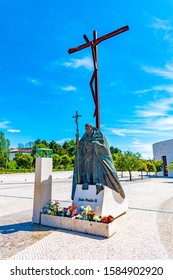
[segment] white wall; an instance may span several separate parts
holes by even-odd
[[[156,143],[153,144],[153,151],[154,159],[157,160],[162,160],[162,156],[166,156],[167,161],[167,165],[169,165],[172,160],[173,162],[173,139],[168,140],[164,141],[163,141]],[[168,171],[168,177],[173,177],[173,173],[172,171]],[[163,171],[159,172],[158,171],[158,176],[162,176],[164,175]]]

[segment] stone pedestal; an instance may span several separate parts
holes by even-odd
[[[106,187],[101,191],[97,194],[96,185],[89,185],[88,190],[82,190],[82,185],[77,185],[76,188],[75,196],[73,201],[73,205],[78,205],[78,214],[82,211],[80,206],[85,206],[90,205],[95,212],[99,215],[106,216],[112,215],[114,218],[118,217],[126,212],[128,208],[127,204],[127,200],[122,198],[117,192],[111,190],[110,188]],[[40,223],[43,225],[63,229],[90,234],[93,234],[97,236],[101,236],[109,238],[116,232],[117,228],[116,223],[116,219],[110,223],[97,222],[72,218],[58,216],[54,216],[45,214],[41,214],[41,219]],[[99,210],[95,211],[97,207]],[[72,204],[68,201],[69,205]],[[62,203],[60,206],[64,206]]]
[[[64,229],[72,231],[100,236],[108,238],[110,237],[116,232],[117,228],[116,224],[116,220],[108,224],[104,223],[82,220],[72,218],[53,216],[49,215],[41,214],[41,224],[43,225],[61,229]]]
[[[82,190],[82,184],[77,184],[75,194],[73,202],[74,205],[78,205],[78,212],[81,212],[81,206],[85,206],[90,205],[94,212],[97,208],[99,209],[95,212],[99,215],[106,216],[111,215],[115,217],[117,217],[121,215],[127,211],[128,207],[127,200],[122,198],[119,193],[116,192],[107,187],[103,187],[105,188],[97,194],[96,193],[96,186],[94,185],[89,185],[88,190]]]
[[[32,218],[33,223],[40,223],[40,211],[47,203],[51,201],[52,187],[52,158],[36,158],[35,177],[34,196],[33,215],[33,220]]]

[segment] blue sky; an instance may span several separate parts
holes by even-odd
[[[66,140],[75,139],[75,124],[73,116],[78,111],[82,116],[79,120],[79,126],[80,136],[83,136],[85,123],[90,122],[95,126],[95,119],[93,115],[95,107],[89,85],[93,70],[92,56],[90,47],[69,55],[67,50],[85,43],[83,37],[84,33],[91,41],[93,37],[93,31],[96,30],[99,37],[127,25],[130,30],[102,42],[98,45],[100,112],[101,130],[105,134],[110,145],[117,147],[123,151],[130,150],[134,152],[140,152],[144,158],[152,158],[152,143],[173,138],[173,16],[173,0],[145,0],[119,1],[113,0],[107,1],[47,0],[0,0],[0,129],[10,141],[12,147],[17,147],[19,143],[25,143],[39,139],[50,141],[54,140],[61,144]]]

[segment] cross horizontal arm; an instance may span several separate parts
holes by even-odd
[[[89,47],[91,44],[91,42],[87,42],[89,43],[86,43],[77,47],[69,49],[68,52],[70,54],[83,49]]]
[[[104,40],[108,39],[119,34],[128,30],[129,30],[129,26],[126,26],[122,27],[116,30],[105,35],[98,38],[97,38],[95,42],[94,43],[93,41],[94,45],[96,45],[103,41]]]
[[[84,44],[74,48],[70,48],[68,51],[69,54],[73,53],[77,51],[81,50],[90,46],[93,44],[95,46],[97,45],[104,40],[108,39],[119,34],[128,30],[129,30],[129,27],[127,26],[123,26],[125,27],[122,27],[116,30],[105,35],[100,37],[95,40],[91,41],[86,40],[87,36],[86,38],[84,37],[84,39],[88,42]],[[87,35],[83,35],[85,36]]]

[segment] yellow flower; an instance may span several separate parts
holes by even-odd
[[[50,215],[54,215],[55,213],[53,210],[50,214]]]

